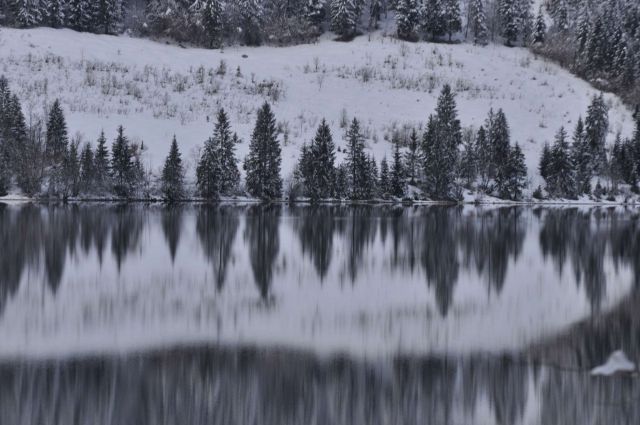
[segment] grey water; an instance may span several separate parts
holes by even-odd
[[[227,205],[44,205],[0,203],[0,424],[604,424],[640,424],[640,384],[637,374],[592,377],[590,371],[620,349],[637,365],[640,358],[640,213],[621,207],[446,207]]]

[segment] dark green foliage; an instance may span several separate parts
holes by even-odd
[[[277,139],[276,122],[269,103],[265,103],[259,111],[257,121],[252,136],[249,148],[249,154],[245,160],[244,167],[246,171],[246,187],[249,194],[254,197],[264,200],[274,200],[282,197],[282,180],[280,176],[281,158],[281,149]]]
[[[605,145],[607,132],[609,127],[608,112],[608,108],[605,103],[604,97],[601,93],[599,96],[594,96],[587,112],[585,123],[586,141],[589,147],[591,158],[591,165],[592,169],[595,173],[602,174],[606,168],[606,149]]]
[[[391,172],[390,193],[394,196],[398,198],[404,197],[406,191],[405,172],[404,166],[402,160],[402,156],[400,152],[399,146],[396,142],[394,152],[393,163],[391,168]]]
[[[380,171],[379,182],[378,187],[380,196],[385,199],[388,198],[392,191],[391,187],[390,174],[388,163],[386,157],[382,159],[380,166]]]
[[[335,149],[330,129],[326,121],[323,120],[318,129],[314,139],[308,156],[307,163],[309,177],[305,183],[308,194],[312,200],[316,201],[322,199],[330,198],[334,196],[335,172]]]
[[[93,150],[90,143],[86,143],[83,148],[80,157],[80,185],[79,189],[80,193],[89,193],[93,190],[96,179],[96,169]]]
[[[573,198],[576,196],[574,171],[571,159],[571,154],[566,132],[562,127],[557,134],[549,155],[548,164],[545,169],[547,187],[547,191],[551,197],[562,198]]]
[[[419,147],[419,138],[417,132],[414,127],[411,133],[409,140],[408,149],[405,153],[405,171],[410,184],[416,184],[416,180],[418,177],[418,170],[420,158]]]
[[[97,141],[97,146],[94,161],[94,180],[95,184],[93,190],[98,194],[104,194],[111,189],[111,163],[108,149],[106,145],[106,138],[103,130],[101,133]]]
[[[205,0],[203,8],[201,12],[202,18],[202,24],[207,42],[209,48],[216,48],[221,45],[223,25],[222,6],[219,0]]]
[[[581,116],[578,120],[573,137],[573,143],[571,153],[572,164],[575,172],[575,176],[576,190],[577,194],[587,194],[591,193],[592,164],[591,155],[591,150],[586,138],[586,134]]]
[[[129,197],[132,193],[132,182],[134,179],[134,174],[135,170],[128,138],[124,134],[123,126],[119,126],[117,131],[118,135],[112,146],[111,169],[111,176],[113,187],[113,193],[120,197]]]
[[[78,149],[78,142],[71,142],[67,151],[63,164],[63,173],[64,177],[63,184],[63,190],[62,192],[65,197],[71,196],[72,197],[77,197],[80,191],[81,164]]]
[[[47,124],[46,143],[46,155],[49,168],[49,185],[48,192],[50,196],[59,196],[64,190],[64,182],[65,178],[64,163],[66,158],[68,147],[68,138],[66,121],[59,100],[55,100],[50,110]]]
[[[166,159],[162,172],[161,180],[162,182],[162,192],[165,200],[171,202],[179,200],[184,197],[184,171],[176,137],[174,135],[171,145],[170,151]]]
[[[346,164],[348,171],[348,176],[351,190],[349,195],[352,200],[359,200],[370,199],[371,195],[371,179],[369,161],[364,151],[364,138],[358,120],[354,118],[347,132],[347,143]]]
[[[520,146],[517,144],[512,148],[510,149],[509,160],[505,170],[503,171],[504,175],[504,179],[499,186],[500,194],[502,198],[516,201],[522,198],[523,191],[527,184],[527,172],[524,155],[521,150]]]
[[[417,2],[416,0],[398,0],[395,9],[396,24],[398,37],[404,40],[415,41],[417,37],[415,31],[419,21],[419,12]]]

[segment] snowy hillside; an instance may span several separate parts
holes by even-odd
[[[449,82],[457,94],[458,109],[463,126],[478,126],[483,123],[490,107],[504,109],[511,127],[512,141],[518,141],[523,148],[533,183],[538,185],[537,165],[541,148],[564,124],[571,132],[579,115],[583,115],[595,90],[559,67],[538,59],[524,49],[495,46],[447,45],[423,43],[411,44],[378,35],[358,37],[353,43],[338,43],[326,38],[316,44],[282,48],[227,48],[223,51],[185,48],[134,38],[97,35],[42,28],[29,30],[4,29],[0,30],[0,73],[10,78],[11,88],[21,99],[26,116],[42,115],[55,98],[60,98],[66,113],[71,134],[80,133],[85,140],[95,141],[102,128],[112,141],[117,125],[123,124],[126,132],[133,140],[143,140],[149,148],[145,164],[157,172],[169,148],[171,138],[175,133],[188,162],[190,179],[193,174],[195,153],[212,132],[214,114],[221,105],[229,111],[232,125],[244,141],[237,151],[241,160],[246,154],[257,107],[267,100],[272,103],[283,134],[283,177],[288,176],[298,156],[300,145],[309,142],[321,119],[327,117],[338,146],[344,146],[341,122],[356,116],[364,122],[368,145],[379,161],[384,155],[391,156],[391,136],[405,125],[424,126],[428,115],[433,112],[441,87]],[[618,133],[631,134],[633,126],[631,114],[615,96],[607,95],[610,111],[610,140]]]

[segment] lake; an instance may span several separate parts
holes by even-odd
[[[621,348],[636,365],[640,359],[640,214],[636,209],[575,207],[309,206],[256,205],[184,206],[93,204],[74,205],[0,204],[0,424],[23,424],[640,424],[640,382],[637,375],[593,376],[589,372]]]

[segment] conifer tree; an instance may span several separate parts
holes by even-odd
[[[417,2],[416,0],[398,0],[396,5],[395,12],[397,30],[397,34],[400,39],[414,41],[416,38],[415,30],[418,24],[419,18],[419,12]]]
[[[68,196],[77,197],[80,190],[80,174],[81,170],[80,161],[78,150],[78,142],[76,141],[70,143],[65,155],[63,166],[63,170],[64,176],[62,192],[66,198]]]
[[[608,110],[604,100],[604,96],[601,94],[598,96],[594,96],[588,109],[585,124],[586,139],[589,146],[592,163],[592,169],[597,173],[601,173],[605,170],[606,162],[606,151],[605,144],[609,125]]]
[[[101,131],[100,135],[97,141],[97,146],[94,161],[94,168],[95,190],[100,194],[104,194],[110,189],[111,181],[111,173],[109,153],[108,149],[106,145],[107,142],[104,131]]]
[[[44,10],[41,4],[41,0],[15,0],[16,20],[19,26],[28,28],[41,24],[44,18],[43,14]]]
[[[111,167],[111,176],[113,184],[113,190],[116,195],[122,197],[127,197],[131,195],[132,189],[132,184],[134,177],[134,165],[132,158],[131,151],[128,138],[124,134],[123,126],[119,126],[117,132],[117,136],[112,146]]]
[[[391,174],[390,193],[394,196],[398,198],[404,197],[406,191],[405,172],[404,166],[402,160],[402,156],[400,152],[399,144],[397,142],[395,146],[393,162],[391,169]]]
[[[486,20],[486,15],[483,0],[471,0],[470,9],[470,22],[471,28],[474,38],[474,44],[479,45],[486,45],[488,42],[488,30]]]
[[[304,10],[304,14],[306,21],[313,25],[317,27],[321,26],[325,18],[325,0],[306,0]]]
[[[502,30],[502,36],[504,37],[506,46],[513,46],[518,39],[520,23],[517,0],[500,0],[499,8],[499,12],[501,20]]]
[[[281,149],[277,139],[276,122],[269,103],[265,103],[259,111],[257,121],[252,136],[249,148],[249,154],[245,160],[244,167],[246,171],[246,187],[251,196],[264,200],[273,200],[282,197],[282,180],[280,176],[281,158]]]
[[[502,109],[499,109],[491,121],[488,136],[492,157],[492,165],[495,171],[495,178],[498,185],[505,182],[508,178],[508,166],[510,155],[510,132],[506,117]]]
[[[66,3],[62,0],[44,0],[44,6],[47,19],[48,23],[51,27],[56,28],[61,27],[65,25],[67,21],[66,16]]]
[[[93,11],[91,6],[87,0],[70,0],[68,4],[67,23],[72,29],[79,31],[88,31],[92,29],[91,25],[93,21]]]
[[[89,193],[93,188],[95,181],[95,169],[94,154],[90,143],[86,142],[84,146],[81,153],[80,158],[80,166],[81,170],[80,177],[80,184],[79,191],[82,193]]]
[[[97,26],[96,31],[102,32],[105,34],[114,34],[118,32],[121,22],[123,9],[121,0],[95,0],[94,15]]]
[[[540,6],[535,25],[535,29],[533,37],[533,44],[545,44],[546,31],[547,31],[545,19],[544,18],[542,6]]]
[[[348,175],[350,186],[350,196],[352,200],[357,200],[368,199],[366,187],[368,166],[368,161],[364,151],[364,137],[360,128],[359,120],[354,118],[347,132],[347,144],[346,163],[348,170]]]
[[[218,200],[221,194],[223,185],[222,166],[220,158],[219,145],[215,135],[206,140],[202,154],[196,169],[196,186],[201,197],[208,200]]]
[[[450,42],[453,34],[461,30],[462,26],[462,23],[460,15],[460,9],[459,0],[443,0],[443,15],[442,15],[444,31],[448,36]]]
[[[579,117],[573,136],[573,141],[571,153],[572,164],[575,171],[576,190],[577,194],[587,194],[591,193],[592,164],[591,157],[591,152],[587,141],[582,117]]]
[[[220,0],[205,0],[202,8],[200,11],[202,24],[206,37],[209,48],[218,48],[221,44],[223,23],[222,14],[222,8]]]
[[[444,35],[446,30],[444,22],[444,0],[425,0],[420,8],[421,22],[422,31],[430,35],[432,40]]]
[[[498,185],[501,197],[507,199],[515,201],[520,200],[527,183],[527,170],[524,155],[519,145],[516,143],[514,147],[509,150],[509,160],[505,168],[504,175],[504,181]]]
[[[379,188],[379,193],[381,197],[386,199],[392,192],[391,185],[389,168],[386,156],[381,161],[380,167]]]
[[[475,156],[478,173],[482,181],[481,184],[484,190],[488,190],[489,180],[493,177],[494,169],[492,159],[492,152],[488,137],[484,126],[481,126],[477,133],[474,145],[475,145]]]
[[[64,162],[68,147],[68,138],[66,121],[59,100],[55,100],[50,111],[47,125],[46,144],[46,152],[50,169],[49,190],[49,195],[58,195],[62,188],[64,177]]]
[[[567,133],[562,127],[558,132],[555,139],[554,144],[551,150],[550,159],[548,170],[547,186],[547,190],[552,197],[556,197],[571,198],[575,196],[575,185],[574,172],[571,160],[569,144],[567,140]]]
[[[311,198],[316,201],[334,196],[335,168],[335,149],[330,129],[325,119],[323,120],[318,129],[315,137],[311,146],[311,178],[307,185]]]
[[[369,11],[370,21],[369,28],[370,30],[378,28],[378,24],[380,21],[383,10],[383,0],[370,0],[370,7]],[[417,9],[416,12],[419,18],[419,9]]]
[[[332,0],[331,5],[331,29],[343,40],[347,40],[353,37],[356,33],[359,16],[356,4],[356,0]]]
[[[539,163],[538,169],[541,176],[547,182],[551,177],[552,172],[551,171],[551,149],[548,143],[545,143],[542,151],[541,156]]]
[[[464,143],[464,151],[461,157],[460,164],[460,176],[466,183],[467,188],[471,188],[477,177],[478,171],[478,163],[477,154],[474,137],[467,137]]]
[[[251,46],[256,46],[260,45],[262,40],[261,29],[263,10],[260,0],[237,0],[237,7],[239,15],[241,28],[245,44]]]
[[[445,85],[439,97],[435,116],[430,117],[427,129],[423,142],[423,150],[425,154],[425,177],[427,181],[427,191],[431,196],[441,199],[446,199],[451,197],[453,187],[456,174],[456,165],[458,161],[458,148],[462,140],[460,121],[458,120],[455,99],[450,86]]]
[[[184,171],[176,137],[174,136],[171,145],[170,151],[163,168],[161,177],[162,183],[162,192],[165,200],[172,202],[184,198]]]
[[[417,132],[414,127],[411,133],[409,140],[408,149],[405,153],[405,163],[406,173],[410,184],[414,185],[418,176],[418,166],[420,158],[419,149],[419,140]]]

